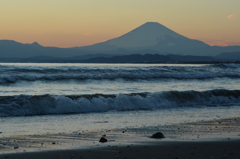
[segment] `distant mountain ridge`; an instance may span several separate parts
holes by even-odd
[[[106,56],[94,56],[86,58],[81,56],[71,57],[64,57],[66,58],[56,57],[41,56],[26,58],[0,58],[0,62],[21,62],[46,63],[214,63],[218,61],[223,61],[212,57],[206,56],[191,56],[173,55],[169,55],[149,54],[142,55],[140,54],[133,54],[129,55],[115,56],[110,57]]]
[[[31,44],[24,44],[11,40],[0,40],[0,58],[26,58],[36,56],[43,56],[62,57],[66,57],[82,55],[81,49],[77,50],[72,48],[65,48],[49,47],[45,47],[40,45],[36,42],[35,42]],[[88,51],[84,51],[84,54],[91,54],[95,52]]]
[[[220,59],[231,60],[239,60],[240,62],[240,51],[238,52],[228,52],[222,53],[217,55],[216,58]]]
[[[73,57],[84,57],[84,59],[95,57],[123,56],[127,55],[136,54],[152,54],[167,55],[169,54],[187,56],[185,55],[198,56],[215,56],[222,53],[229,53],[221,56],[222,58],[233,59],[230,57],[226,57],[233,55],[232,52],[240,52],[240,46],[232,46],[224,47],[214,46],[210,46],[201,41],[188,38],[175,32],[160,24],[155,22],[148,22],[119,37],[103,42],[88,46],[69,48],[45,47],[40,45],[36,42],[29,44],[24,44],[11,40],[0,40],[0,58],[4,59],[9,58],[19,58],[44,57],[66,58]]]

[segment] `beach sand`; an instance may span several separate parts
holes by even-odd
[[[219,159],[223,158],[240,159],[240,118],[231,118],[229,119],[223,119],[208,121],[202,121],[194,123],[187,123],[172,125],[171,124],[157,127],[149,127],[125,129],[120,129],[90,132],[75,132],[59,134],[44,134],[17,136],[11,136],[5,137],[2,135],[0,139],[0,158],[27,159],[62,159],[89,158],[93,159],[96,158],[122,158],[157,159],[209,159],[214,158]],[[155,132],[162,132],[166,138],[163,139],[153,139],[149,137]],[[100,143],[99,140],[103,135],[108,141],[104,143]]]

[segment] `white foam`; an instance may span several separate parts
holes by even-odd
[[[176,91],[172,91],[156,93],[148,93],[128,94],[108,95],[67,96],[53,96],[49,95],[41,96],[25,96],[5,97],[1,97],[1,101],[6,101],[0,104],[0,116],[16,116],[35,115],[58,114],[80,113],[95,112],[118,111],[140,110],[147,109],[145,110],[162,108],[185,107],[226,106],[234,106],[239,105],[240,99],[240,91],[236,90],[213,90],[211,91],[198,92],[194,91],[186,91],[180,92]]]

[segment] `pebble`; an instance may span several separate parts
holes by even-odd
[[[107,139],[103,137],[101,137],[99,141],[100,142],[102,143],[107,142]]]

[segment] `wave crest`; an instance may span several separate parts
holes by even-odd
[[[173,91],[154,93],[140,93],[128,94],[106,95],[102,94],[84,95],[62,96],[51,95],[31,96],[22,95],[18,96],[1,96],[0,99],[1,102],[0,107],[0,117],[15,116],[41,115],[58,114],[82,113],[95,112],[117,111],[140,110],[147,110],[163,108],[182,107],[190,107],[213,106],[234,106],[239,105],[240,99],[240,90],[210,90],[208,91],[199,92],[195,91],[185,91],[181,92],[177,91]]]

